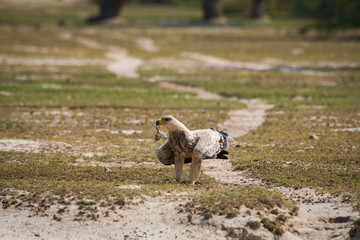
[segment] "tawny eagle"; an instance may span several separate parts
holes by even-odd
[[[161,125],[167,128],[169,137],[168,140],[157,149],[157,157],[159,161],[166,165],[175,164],[176,179],[177,183],[181,180],[183,167],[184,163],[188,163],[191,162],[190,171],[190,183],[194,184],[199,178],[201,170],[202,159],[227,158],[225,155],[229,153],[224,150],[228,145],[227,141],[228,135],[227,133],[210,128],[211,129],[202,129],[191,131],[182,123],[174,117],[170,115],[165,115],[156,121],[157,128]],[[159,131],[155,137],[157,141],[160,137],[165,138],[165,134]]]

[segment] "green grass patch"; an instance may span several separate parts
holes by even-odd
[[[285,231],[284,230],[282,227],[282,224],[278,221],[271,221],[271,220],[267,218],[263,218],[261,221],[261,222],[265,228],[269,230],[269,231],[281,236]]]
[[[57,182],[78,182],[80,186],[82,182],[87,183],[99,184],[104,181],[104,185],[111,183],[127,184],[131,183],[136,184],[158,184],[175,183],[175,179],[173,177],[173,171],[169,168],[154,169],[134,168],[112,168],[111,172],[107,173],[104,171],[104,167],[76,166],[62,164],[50,163],[46,164],[42,163],[27,163],[23,164],[11,163],[2,163],[1,172],[2,180],[16,181],[20,180],[20,181],[24,180],[30,184],[34,183],[35,185],[40,184],[39,187],[43,184],[53,184]],[[91,196],[95,198],[98,194]]]
[[[15,57],[40,58],[68,58],[73,59],[80,58],[102,58],[105,54],[105,50],[101,49],[88,48],[76,40],[79,35],[79,31],[73,28],[60,28],[56,27],[42,28],[37,28],[26,26],[20,27],[0,27],[0,35],[1,33],[0,41],[1,45],[0,50],[3,55]]]
[[[271,26],[265,26],[257,28],[227,28],[214,30],[213,28],[202,28],[200,29],[186,28],[181,31],[177,29],[159,29],[149,30],[145,33],[156,42],[160,46],[163,52],[195,52],[236,61],[247,62],[279,61],[283,63],[287,63],[291,62],[303,64],[326,62],[346,63],[353,62],[359,62],[359,56],[353,50],[359,46],[355,41],[349,41],[345,39],[329,38],[320,39],[316,36],[303,37],[297,34],[297,29],[293,27],[285,28],[284,27],[276,30]],[[304,54],[294,54],[298,48]],[[342,35],[356,34],[355,31]]]
[[[3,106],[18,106],[35,107],[39,106],[48,107],[59,107],[63,106],[70,107],[136,107],[149,108],[155,106],[159,108],[183,108],[186,106],[194,108],[231,108],[243,106],[235,101],[226,101],[212,100],[208,101],[202,100],[195,100],[194,93],[152,88],[148,89],[142,88],[135,88],[109,87],[105,88],[95,87],[90,87],[64,86],[56,84],[36,84],[7,85],[0,85],[0,91],[11,93],[9,96],[2,98],[0,104]]]
[[[242,138],[241,140],[253,145],[236,151],[236,157],[233,162],[236,169],[241,170],[250,169],[249,175],[273,184],[298,188],[309,187],[323,189],[336,195],[342,193],[352,193],[359,202],[360,177],[359,160],[359,134],[355,132],[338,131],[338,129],[357,127],[357,111],[353,109],[326,108],[322,109],[308,109],[295,109],[284,114],[277,115],[274,109],[274,115],[270,115],[266,120],[263,126]],[[310,139],[311,134],[317,135],[318,139]]]
[[[27,206],[31,207],[44,205],[41,211],[45,211],[52,205],[57,204],[68,205],[75,201],[80,206],[78,210],[86,210],[85,213],[94,209],[87,207],[105,201],[107,206],[110,208],[115,204],[121,207],[135,198],[139,198],[145,195],[152,196],[158,196],[166,192],[178,191],[176,192],[192,191],[193,187],[185,184],[177,184],[174,177],[174,170],[171,168],[162,168],[158,169],[146,168],[129,168],[115,167],[111,168],[111,172],[106,172],[104,167],[78,166],[52,162],[48,163],[39,162],[15,163],[1,162],[0,178],[1,200],[3,208],[22,203],[16,207]],[[203,174],[196,187],[200,191],[205,188],[214,185],[215,181]],[[134,189],[130,188],[126,188],[126,185],[136,185],[140,187]],[[186,170],[184,174],[190,174]]]
[[[57,2],[43,2],[45,3],[36,4],[32,3],[25,7],[24,8],[24,4],[5,4],[0,10],[0,23],[3,24],[36,25],[44,24],[45,25],[56,25],[61,21],[67,25],[84,25],[87,16],[94,14],[98,11],[95,5],[87,3],[77,3],[76,5]]]
[[[201,20],[201,8],[200,4],[188,5],[165,5],[167,4],[162,5],[148,4],[143,5],[137,4],[130,4],[125,6],[122,16],[126,19],[130,21],[136,21],[134,22],[154,20],[160,21],[163,20],[169,21],[174,20],[195,20],[193,19]]]
[[[360,88],[358,75],[356,78],[356,82],[339,84],[336,86],[325,86],[322,84],[300,82],[295,79],[290,82],[291,76],[289,76],[287,81],[282,80],[278,80],[278,76],[286,77],[286,74],[263,74],[269,76],[269,79],[263,79],[259,73],[249,73],[249,76],[241,76],[225,81],[218,80],[208,81],[200,80],[194,81],[186,80],[182,80],[181,83],[197,87],[201,86],[212,92],[218,92],[225,96],[235,96],[241,98],[260,98],[266,100],[279,106],[299,105],[300,104],[310,105],[347,106],[354,108],[360,108],[358,99],[360,98]]]
[[[237,216],[240,212],[240,207],[244,205],[249,208],[262,210],[269,213],[275,207],[292,209],[295,205],[294,202],[286,200],[283,197],[279,192],[269,191],[263,188],[255,187],[234,186],[228,185],[230,186],[221,186],[220,188],[210,189],[206,192],[202,192],[194,196],[191,201],[187,203],[184,207],[187,212],[194,214],[199,214],[208,219],[216,215],[223,215],[232,218]]]

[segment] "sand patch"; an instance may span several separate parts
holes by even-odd
[[[212,99],[222,99],[223,97],[215,93],[208,92],[201,88],[197,88],[188,86],[185,86],[173,83],[166,82],[162,82],[161,81],[160,86],[164,88],[171,89],[179,91],[183,91],[194,92],[196,93],[198,98],[201,99],[207,100]]]
[[[58,84],[43,84],[40,86],[44,89],[62,89],[62,86]]]
[[[120,186],[116,187],[116,188],[121,189],[141,189],[142,187],[138,185],[124,185]]]
[[[76,41],[85,46],[89,48],[99,49],[103,49],[104,47],[103,45],[91,39],[83,37],[78,37],[77,36]]]
[[[119,216],[111,216],[108,218],[102,218],[97,221],[73,221],[69,218],[62,216],[63,220],[57,221],[52,219],[53,214],[50,212],[48,217],[40,216],[31,216],[31,212],[24,210],[9,209],[2,212],[2,216],[0,219],[0,236],[4,236],[8,239],[87,239],[150,239],[154,240],[161,239],[226,239],[226,232],[220,229],[215,228],[207,224],[193,225],[187,221],[187,213],[178,213],[177,207],[185,201],[181,200],[171,201],[166,197],[147,198],[145,203],[135,206],[127,206],[125,210],[121,210]]]
[[[360,132],[360,127],[356,128],[348,128],[338,129],[334,129],[331,131],[338,132]]]
[[[35,141],[33,140],[19,139],[0,139],[0,151],[11,152],[15,152],[38,153],[61,153],[70,155],[75,156],[81,156],[90,158],[95,157],[104,156],[107,154],[101,151],[101,148],[96,149],[99,151],[89,151],[89,147],[81,146],[73,146],[69,144],[64,142],[50,141],[39,140]],[[92,165],[91,163],[87,163],[87,165]]]
[[[278,61],[269,61],[266,59],[264,59],[263,63],[253,63],[245,62],[233,61],[212,56],[193,52],[184,52],[182,56],[192,59],[200,61],[203,63],[205,68],[213,68],[223,70],[240,70],[263,71],[288,72],[294,72],[303,73],[307,75],[315,75],[319,74],[320,76],[324,73],[321,72],[354,70],[359,69],[359,65],[355,63],[341,64],[328,62],[324,62],[318,63],[314,65],[304,65],[296,63],[282,63]]]
[[[141,134],[142,132],[142,130],[122,130],[121,133],[125,135],[126,135]]]
[[[163,68],[175,70],[180,73],[184,73],[191,72],[193,71],[201,68],[201,62],[192,59],[184,58],[167,58],[163,57],[165,58],[154,58],[147,61],[141,68],[146,70],[150,69]]]
[[[15,65],[36,66],[85,66],[92,65],[90,66],[99,65],[104,65],[108,62],[107,61],[103,59],[93,59],[69,58],[65,59],[57,58],[39,58],[17,57],[13,57],[4,55],[0,55],[0,62],[5,65]]]
[[[13,94],[9,92],[5,91],[0,91],[0,95],[3,96],[7,97],[12,96],[13,96]]]
[[[236,69],[253,70],[257,71],[270,70],[272,66],[270,64],[262,63],[264,64],[250,63],[232,61],[212,56],[191,52],[185,52],[184,51],[183,56],[188,58],[200,61],[206,65],[203,67],[220,69],[224,70],[228,69],[229,70]]]
[[[230,118],[224,122],[219,124],[219,129],[222,130],[227,131],[233,138],[245,135],[250,131],[255,129],[261,125],[264,121],[267,109],[272,109],[273,105],[267,104],[260,100],[256,99],[247,100],[242,98],[241,102],[246,104],[246,108],[237,110],[230,111],[228,114]],[[181,91],[187,91],[196,93],[198,98],[207,100],[212,99],[225,99],[222,96],[215,93],[209,92],[201,88],[192,87],[188,86],[183,86],[178,84],[166,82],[160,82],[160,87]]]
[[[107,65],[107,69],[118,77],[138,78],[140,76],[137,72],[138,67],[144,62],[141,59],[133,57],[129,55],[127,50],[118,48],[110,48],[112,49],[108,52],[106,56],[111,60]]]
[[[138,47],[148,52],[158,52],[160,50],[158,46],[156,46],[153,40],[149,38],[139,38],[135,40],[135,41]]]
[[[68,144],[63,142],[47,141],[36,141],[21,139],[0,139],[0,151],[4,151],[9,152],[9,151],[22,152],[31,152],[35,153],[44,152],[62,152],[67,151],[70,147],[71,149],[71,145]]]
[[[198,70],[208,70],[237,71],[241,70],[250,71],[266,71],[290,73],[298,73],[313,76],[327,78],[333,76],[332,71],[341,71],[358,70],[360,67],[357,63],[347,63],[341,64],[329,62],[321,62],[316,64],[308,65],[292,62],[294,63],[284,63],[275,59],[264,59],[261,63],[233,61],[213,56],[194,52],[183,52],[180,58],[177,59],[173,58],[154,58],[146,62],[146,68],[144,65],[142,69],[165,68],[175,70],[180,73],[192,72]],[[336,85],[336,82],[325,79],[318,82],[327,85]]]
[[[105,45],[84,37],[80,37],[76,39],[76,40],[83,45],[90,48],[107,50],[106,57],[109,60],[105,64],[108,70],[113,73],[119,78],[125,77],[126,78],[137,78],[140,76],[137,72],[138,68],[144,63],[142,59],[131,56],[126,49],[120,48],[118,47]]]
[[[274,106],[257,99],[246,100],[244,99],[240,101],[246,104],[246,108],[237,110],[233,110],[228,113],[229,117],[225,122],[219,124],[219,128],[225,131],[228,131],[232,137],[239,137],[244,135],[248,133],[249,131],[254,130],[263,124],[266,115],[266,111],[272,108]]]

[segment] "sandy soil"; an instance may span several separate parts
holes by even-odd
[[[135,40],[137,41],[136,42],[137,46],[144,50],[148,52],[157,52],[159,51],[159,47],[155,45],[154,41],[152,39],[148,38],[139,38]]]
[[[134,205],[128,207],[120,211],[120,217],[103,218],[95,222],[91,221],[72,221],[71,215],[61,221],[51,220],[51,217],[37,216],[32,216],[31,212],[24,210],[22,211],[14,209],[6,210],[1,210],[0,227],[0,239],[69,239],[154,239],[152,240],[162,239],[225,239],[223,231],[214,229],[210,225],[204,224],[195,226],[187,221],[187,213],[178,213],[177,207],[184,202],[181,200],[169,201],[167,197],[149,198],[144,204]],[[53,216],[54,208],[53,212],[49,211],[49,216]]]
[[[203,63],[203,67],[208,68],[220,69],[225,70],[241,70],[264,71],[287,72],[297,72],[302,73],[308,75],[317,75],[329,70],[334,71],[353,69],[359,68],[359,65],[355,63],[341,64],[334,63],[330,62],[324,63],[318,63],[315,65],[305,65],[294,63],[283,63],[276,59],[265,59],[260,63],[252,63],[246,62],[232,61],[216,57],[198,53],[192,52],[184,52],[182,56],[192,59],[197,60]]]
[[[254,99],[248,100],[242,99],[241,102],[245,103],[247,107],[245,109],[233,110],[228,113],[229,119],[219,125],[219,128],[224,130],[230,132],[232,137],[239,137],[244,135],[248,133],[249,131],[254,130],[263,123],[266,115],[266,110],[270,109],[274,106],[264,102],[258,99]]]
[[[129,55],[127,50],[119,48],[111,47],[108,52],[106,56],[110,59],[109,64],[108,62],[107,67],[109,71],[114,73],[117,77],[138,78],[139,74],[137,73],[137,69],[141,66],[143,62],[141,59],[133,57]]]
[[[195,92],[197,95],[199,99],[203,99],[207,100],[212,99],[222,99],[222,96],[219,95],[215,93],[208,92],[200,88],[189,87],[167,82],[161,82],[160,85],[161,87],[175,90],[182,91]]]
[[[206,64],[207,67],[226,69],[239,69],[252,70],[261,71],[265,70],[269,70],[273,67],[269,64],[265,63],[248,63],[232,61],[212,56],[197,53],[191,52],[185,52],[184,51],[183,56],[192,59],[200,61],[205,64]]]
[[[36,141],[20,139],[0,139],[0,151],[4,151],[29,152],[39,153],[40,152],[63,152],[72,147],[68,144],[63,142],[56,142]]]
[[[237,70],[260,71],[287,72],[291,73],[294,72],[306,75],[324,77],[328,77],[332,75],[328,71],[337,71],[360,68],[357,63],[340,64],[329,62],[319,63],[311,65],[304,65],[296,63],[283,63],[276,59],[265,59],[261,62],[257,63],[234,61],[229,60],[209,55],[202,54],[194,52],[183,52],[181,58],[177,59],[169,58],[154,58],[146,62],[146,66],[141,66],[144,68],[167,68],[175,70],[180,73],[211,69],[220,70]],[[325,79],[323,81],[324,84],[335,84]]]
[[[1,62],[6,65],[18,65],[37,66],[41,66],[45,65],[50,66],[79,66],[100,65],[104,65],[108,62],[107,61],[103,59],[85,59],[73,58],[75,59],[69,58],[65,59],[55,58],[41,58],[15,57],[11,57],[4,55],[0,55],[0,62]]]
[[[131,56],[126,49],[121,48],[113,46],[101,44],[91,39],[83,37],[79,37],[74,40],[80,43],[87,47],[97,49],[103,49],[107,50],[106,56],[107,60],[104,60],[103,65],[106,65],[107,69],[118,77],[133,78],[138,78],[139,76],[137,71],[139,67],[144,63],[142,59]],[[141,43],[143,48],[147,48],[148,51],[152,46],[155,50],[156,45],[151,45],[151,40],[150,43],[145,41]],[[71,34],[63,34],[58,37],[64,39],[68,39],[68,40],[72,39]]]

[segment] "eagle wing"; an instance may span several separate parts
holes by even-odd
[[[226,138],[219,132],[217,130],[211,129],[204,129],[200,130],[197,130],[192,132],[193,136],[194,134],[194,139],[197,139],[197,142],[194,148],[194,152],[195,154],[204,158],[216,158],[217,154],[223,149],[224,149],[224,143],[226,142]]]
[[[165,165],[169,165],[174,164],[175,160],[174,159],[174,153],[171,148],[169,142],[170,141],[166,141],[165,143],[160,146],[157,150],[157,157],[161,163],[162,163]]]

